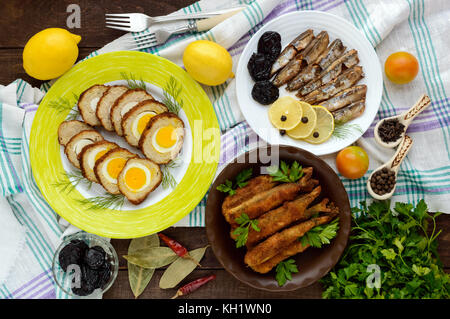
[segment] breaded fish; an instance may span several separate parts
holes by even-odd
[[[222,210],[222,213],[229,224],[236,224],[235,220],[243,213],[246,213],[249,217],[251,219],[257,218],[264,213],[280,205],[287,200],[293,200],[299,192],[308,190],[316,184],[310,181],[312,173],[312,167],[303,168],[304,176],[296,183],[284,183],[262,192],[258,193],[237,205],[230,208],[226,208]]]
[[[263,192],[272,188],[276,186],[279,182],[274,182],[272,177],[269,175],[261,175],[256,177],[249,180],[246,186],[237,189],[234,195],[228,196],[225,199],[222,205],[222,212],[230,209],[249,199],[256,194]]]
[[[308,29],[293,40],[292,40],[290,44],[284,48],[277,59],[274,63],[271,70],[271,76],[277,72],[287,65],[291,59],[293,59],[297,54],[297,53],[306,48],[309,43],[314,39],[314,35],[312,30]]]
[[[366,85],[358,85],[344,90],[330,99],[327,100],[321,103],[322,106],[326,108],[331,112],[335,111],[353,103],[360,100],[365,98],[367,87]]]
[[[359,81],[364,75],[361,66],[355,66],[349,69],[348,69],[341,74],[334,80],[307,94],[302,100],[308,103],[312,104],[316,104],[324,100],[326,100],[337,94],[345,89],[349,88]]]
[[[271,235],[296,221],[305,220],[311,217],[314,211],[306,209],[321,193],[321,188],[319,185],[310,193],[301,196],[295,200],[290,202],[287,202],[280,207],[264,214],[257,219],[257,225],[260,231],[256,231],[252,228],[249,230],[247,242],[247,248],[252,246],[261,240]]]
[[[286,229],[271,236],[262,242],[250,249],[246,254],[244,259],[245,263],[251,267],[265,262],[278,254],[286,247],[293,243],[314,227],[327,223],[332,220],[334,216],[333,214],[317,217],[316,217]]]
[[[260,264],[251,266],[252,270],[262,274],[268,273],[270,271],[275,267],[282,261],[288,258],[304,251],[311,246],[307,243],[304,247],[300,241],[296,241],[285,248],[278,254],[271,258],[265,262]]]

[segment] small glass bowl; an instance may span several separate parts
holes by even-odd
[[[118,275],[119,263],[118,257],[116,252],[112,245],[107,241],[99,236],[83,232],[79,232],[72,235],[67,236],[59,246],[54,255],[52,263],[52,271],[54,279],[59,288],[67,294],[74,297],[81,298],[92,298],[106,292],[111,287]],[[64,247],[73,240],[80,240],[85,242],[90,247],[99,246],[103,248],[106,253],[106,260],[111,263],[111,275],[108,281],[105,285],[103,289],[98,288],[89,295],[85,296],[80,296],[72,292],[72,280],[73,276],[63,270],[59,263],[59,254]]]

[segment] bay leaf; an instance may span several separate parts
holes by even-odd
[[[134,296],[137,298],[140,296],[145,289],[150,281],[154,273],[155,269],[147,269],[133,264],[128,261],[128,273],[130,286]],[[160,244],[159,238],[157,234],[154,234],[149,236],[138,238],[132,239],[129,246],[128,250],[128,254],[132,254],[141,249],[145,248],[154,247],[158,247]]]
[[[166,247],[147,247],[149,248],[140,249],[136,251],[132,254],[123,256],[126,260],[133,264],[146,268],[157,268],[165,266],[175,261],[178,257],[170,248]]]
[[[180,257],[172,263],[166,270],[163,274],[160,280],[159,284],[160,288],[164,289],[173,288],[176,286],[194,270],[198,266],[195,262],[187,258],[182,258]],[[188,252],[192,258],[198,262],[202,259],[205,253],[208,246],[204,246],[206,247],[196,249]]]

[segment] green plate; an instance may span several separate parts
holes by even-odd
[[[218,122],[210,101],[200,85],[189,76],[183,69],[166,59],[147,53],[128,51],[122,51],[95,56],[76,65],[53,85],[40,104],[32,125],[30,141],[30,157],[33,174],[37,184],[46,200],[57,213],[72,224],[88,232],[111,238],[131,238],[140,237],[160,231],[176,223],[190,212],[199,203],[212,183],[219,160],[220,142],[220,132]],[[145,82],[150,93],[160,100],[168,97],[176,100],[182,107],[180,117],[185,121],[186,131],[180,166],[175,171],[176,186],[163,189],[161,185],[145,202],[138,206],[134,206],[125,200],[124,206],[113,206],[103,207],[89,203],[95,196],[103,196],[104,192],[99,184],[89,188],[82,179],[76,186],[76,178],[70,175],[76,173],[76,169],[67,163],[62,147],[58,143],[57,131],[60,124],[74,113],[77,96],[93,84],[115,84],[123,82],[125,75]],[[123,139],[99,129],[106,139],[124,145]]]

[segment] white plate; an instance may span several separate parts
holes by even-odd
[[[236,83],[237,97],[240,108],[246,120],[254,131],[264,140],[270,144],[281,144],[299,147],[318,155],[323,155],[336,152],[355,142],[367,130],[374,119],[380,104],[382,93],[383,82],[381,65],[374,49],[362,33],[346,20],[334,15],[318,11],[300,11],[283,15],[269,22],[253,35],[241,55],[236,74]],[[267,110],[269,106],[264,106],[252,99],[251,92],[254,82],[250,76],[247,68],[247,64],[252,54],[257,51],[257,44],[262,34],[267,31],[277,31],[281,36],[282,49],[289,44],[294,38],[307,29],[312,29],[316,35],[323,30],[328,31],[330,42],[339,37],[348,49],[356,49],[365,75],[357,84],[367,84],[366,109],[361,116],[347,123],[350,133],[345,134],[344,139],[333,136],[327,141],[321,144],[312,144],[299,140],[293,139],[286,135],[281,136],[276,128],[270,123]],[[291,95],[295,97],[295,92],[287,92],[284,85],[280,90],[280,96]]]

